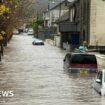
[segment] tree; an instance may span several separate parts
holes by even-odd
[[[36,32],[37,33],[40,26],[43,26],[43,20],[34,20],[32,23],[32,27],[35,33]]]
[[[3,55],[3,46],[6,46],[8,41],[12,36],[12,34],[14,26],[16,20],[17,19],[13,17],[17,16],[14,14],[16,14],[15,10],[16,12],[19,1],[17,0],[3,0],[1,1],[0,2],[0,61],[1,59],[1,55]]]
[[[8,41],[10,40],[8,39],[11,39],[14,28],[16,28],[18,26],[19,22],[24,20],[26,14],[24,13],[28,13],[25,11],[29,11],[29,8],[28,7],[34,2],[31,0],[0,0],[0,49],[1,47],[0,51],[0,58],[1,56],[1,50],[4,50],[1,48],[3,48],[2,46],[6,45],[4,46],[6,46]],[[34,1],[35,3],[35,0]]]

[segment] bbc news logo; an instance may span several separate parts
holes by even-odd
[[[6,97],[7,98],[15,96],[14,95],[14,91],[10,90],[11,91],[0,91],[0,97],[4,97],[5,98]]]

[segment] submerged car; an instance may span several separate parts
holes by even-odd
[[[98,70],[97,64],[97,60],[95,55],[90,53],[78,53],[70,52],[72,53],[67,53],[63,61],[63,66],[64,70],[69,72],[72,73],[78,73],[83,74],[92,73],[96,73]]]
[[[44,42],[41,40],[35,40],[31,43],[34,45],[44,45]]]
[[[96,78],[93,84],[93,88],[100,94],[103,96],[105,96],[105,69],[104,69],[100,71],[99,71],[96,76]]]

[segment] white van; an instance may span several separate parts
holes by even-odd
[[[105,69],[101,70],[103,71],[98,71],[98,74],[97,72],[96,78],[93,84],[93,88],[100,94],[103,96],[105,96]]]

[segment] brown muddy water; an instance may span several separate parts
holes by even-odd
[[[33,40],[32,36],[28,36],[24,34],[25,35],[18,35],[13,37],[13,38],[5,50],[4,56],[1,63],[0,64],[0,105],[105,105],[105,97],[101,97],[98,93],[96,93],[92,87],[92,85],[95,75],[91,74],[86,75],[72,74],[73,75],[64,72],[63,69],[63,59],[65,55],[64,51],[57,48],[46,43],[45,42],[45,46],[33,46],[32,43]],[[6,97],[2,95],[1,91],[12,91],[12,95],[14,96],[8,96]]]

